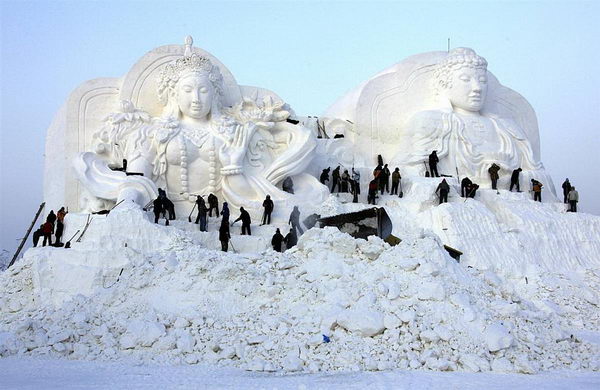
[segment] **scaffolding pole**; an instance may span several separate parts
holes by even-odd
[[[18,257],[25,243],[28,238],[30,233],[38,218],[45,206],[45,202],[43,202],[39,207],[39,208],[36,214],[20,244],[12,259],[7,268],[10,268],[14,263]]]

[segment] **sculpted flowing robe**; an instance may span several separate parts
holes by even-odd
[[[324,199],[327,190],[315,178],[303,172],[309,164],[317,142],[309,129],[284,122],[275,122],[269,129],[257,128],[246,149],[241,171],[249,187],[241,191],[232,187],[221,170],[223,166],[219,158],[219,151],[242,126],[256,126],[251,122],[242,123],[229,115],[222,115],[203,129],[189,129],[177,120],[169,118],[156,118],[141,125],[135,121],[129,124],[133,131],[123,131],[123,124],[119,130],[121,136],[114,139],[104,148],[114,150],[116,145],[122,152],[118,156],[128,159],[128,172],[139,172],[145,175],[124,177],[122,172],[113,172],[102,166],[93,153],[86,153],[80,157],[80,179],[94,195],[113,200],[117,199],[121,190],[129,183],[134,183],[138,186],[145,181],[152,181],[146,187],[153,185],[166,189],[169,197],[184,211],[193,206],[196,195],[206,196],[211,193],[219,196],[235,208],[243,206],[250,210],[259,210],[266,195],[270,195],[274,202],[289,200],[290,195],[277,187],[286,177],[293,176],[298,196],[317,201]],[[152,197],[150,190],[145,190],[147,197]]]
[[[410,153],[403,158],[404,162],[421,168],[431,152],[437,149],[437,154],[440,159],[439,168],[441,173],[454,175],[458,169],[459,176],[483,179],[488,177],[487,170],[492,163],[497,163],[503,169],[509,171],[521,166],[524,170],[535,171],[543,169],[543,165],[534,159],[531,145],[519,127],[513,122],[493,115],[469,117],[457,114],[451,111],[436,111],[419,112],[413,116],[407,127],[411,139]],[[469,120],[484,129],[483,121],[489,120],[496,134],[489,134],[494,140],[493,145],[483,145],[488,148],[482,148],[466,132],[465,120]]]

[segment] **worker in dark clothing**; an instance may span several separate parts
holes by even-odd
[[[377,190],[379,190],[381,186],[381,181],[383,169],[383,165],[377,165],[375,169],[373,171],[373,176],[377,184]]]
[[[168,221],[176,219],[175,211],[173,202],[169,199],[168,198],[166,193],[167,192],[160,188],[158,189],[159,195],[159,199],[161,199],[163,213],[168,213],[168,219],[166,216],[167,220],[166,225],[169,225]]]
[[[474,183],[472,183],[470,187],[470,189],[467,195],[467,197],[471,198],[475,198],[476,194],[477,189],[478,190],[480,186],[478,184]]]
[[[200,219],[201,214],[200,213],[201,205],[204,205],[206,209],[206,207],[204,199],[199,195],[196,196],[195,207],[199,208],[198,209],[198,213],[195,222],[195,224],[198,224]]]
[[[385,164],[382,170],[380,178],[380,190],[383,195],[384,191],[389,193],[389,181],[391,174],[391,173],[388,167],[388,164]]]
[[[61,207],[57,213],[56,216],[56,221],[55,242],[55,246],[61,245],[61,238],[64,231],[64,219],[67,213],[64,207]]]
[[[358,197],[360,194],[360,173],[353,168],[352,169],[352,187],[353,199],[353,203],[358,203]]]
[[[564,181],[562,185],[564,200],[565,205],[568,201],[568,195],[572,188],[568,178],[566,178],[565,183]]]
[[[209,194],[207,199],[209,208],[208,212],[208,216],[212,218],[212,214],[213,208],[215,211],[215,216],[218,217],[219,215],[218,199],[213,193]]]
[[[158,224],[159,219],[162,214],[164,217],[164,212],[162,199],[159,197],[153,201],[153,210],[155,217],[155,223]],[[167,221],[167,226],[168,224],[168,219]]]
[[[282,190],[291,194],[294,194],[294,184],[292,178],[288,176],[288,177],[285,178],[282,184]]]
[[[285,236],[284,241],[286,245],[286,249],[290,249],[296,245],[298,240],[296,232],[294,228],[291,228],[289,233]]]
[[[374,205],[376,204],[375,200],[377,195],[378,184],[376,179],[374,179],[369,183],[368,192],[368,204],[372,204]]]
[[[53,210],[51,210],[47,217],[46,221],[51,223],[54,227],[54,225],[56,221],[57,217]]]
[[[462,179],[461,184],[461,197],[468,197],[469,194],[471,190],[471,185],[472,187],[473,183],[468,177],[466,177]]]
[[[494,162],[488,170],[492,184],[492,189],[498,190],[497,189],[497,182],[499,179],[499,172],[501,168],[496,164]]]
[[[34,232],[32,237],[33,241],[33,247],[37,247],[39,240],[43,235],[43,224],[35,231]]]
[[[165,193],[165,197],[163,199],[163,206],[165,210],[168,214],[168,218],[167,221],[176,219],[174,204],[171,200],[167,198]]]
[[[531,179],[532,189],[532,190],[534,194],[534,201],[538,201],[541,202],[541,195],[543,184],[540,182],[534,179]]]
[[[439,174],[437,169],[437,165],[439,161],[439,160],[436,149],[429,156],[429,161],[430,173],[431,177],[439,177]]]
[[[223,203],[223,208],[221,212],[222,218],[222,223],[226,223],[229,224],[230,211],[228,207],[228,203],[226,202]]]
[[[266,195],[266,199],[264,200],[262,205],[264,209],[262,221],[261,226],[266,224],[270,224],[271,220],[271,214],[274,208],[274,202],[271,200],[270,195]]]
[[[241,229],[241,235],[251,235],[251,231],[250,227],[251,223],[251,218],[249,213],[242,207],[240,207],[240,215],[236,220],[232,222],[232,225],[236,222],[241,220],[242,224]]]
[[[277,228],[275,234],[273,235],[271,243],[274,250],[278,252],[282,252],[282,243],[284,239],[283,235],[281,233],[279,228]]]
[[[288,223],[292,225],[292,229],[297,230],[299,231],[299,235],[303,235],[303,230],[300,224],[300,212],[298,208],[298,206],[294,206],[294,208],[291,214],[290,215]]]
[[[229,224],[226,222],[222,222],[219,229],[219,240],[221,244],[222,251],[227,252],[228,250],[228,243],[231,237],[230,238]]]
[[[341,192],[347,193],[348,191],[349,193],[350,178],[350,174],[349,176],[348,170],[344,170],[344,171],[341,177]]]
[[[445,179],[443,179],[438,186],[436,190],[436,194],[438,194],[439,198],[439,205],[448,201],[448,195],[450,188],[448,184]]]
[[[572,186],[568,196],[569,205],[570,207],[568,211],[573,212],[577,212],[577,204],[579,200],[579,195],[574,186]]]
[[[208,209],[206,206],[205,202],[202,197],[203,196],[197,196],[196,203],[198,210],[198,214],[195,223],[200,225],[199,228],[200,231],[205,232],[207,231],[207,215]]]
[[[522,173],[522,168],[518,168],[513,171],[511,175],[511,178],[509,191],[512,191],[513,187],[516,186],[517,192],[521,192],[520,190],[519,175],[521,171]]]
[[[325,185],[326,185],[326,182],[329,181],[329,173],[331,168],[329,166],[328,168],[323,170],[320,176],[320,182]]]
[[[333,170],[332,175],[332,184],[331,193],[334,193],[337,186],[337,192],[339,192],[340,191],[341,183],[340,166],[338,166]]]
[[[48,221],[42,225],[42,228],[43,242],[42,246],[46,246],[47,244],[51,246],[52,246],[52,242],[53,224]]]
[[[398,195],[398,189],[401,178],[400,172],[398,167],[397,166],[392,174],[391,173],[392,179],[391,194],[394,195]]]

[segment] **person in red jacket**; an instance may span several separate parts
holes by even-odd
[[[51,246],[52,244],[52,235],[54,228],[53,224],[51,222],[47,221],[42,226],[43,242],[42,246],[46,246],[47,244]]]
[[[377,179],[373,179],[369,184],[368,189],[368,203],[371,204],[376,205],[375,201],[378,188],[378,184]]]

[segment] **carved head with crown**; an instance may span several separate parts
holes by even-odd
[[[192,38],[188,35],[186,42],[184,56],[166,65],[160,73],[158,81],[158,93],[159,99],[164,105],[163,116],[181,120],[185,122],[201,122],[220,115],[223,93],[223,78],[219,69],[207,58],[192,52]]]
[[[487,61],[482,57],[477,55],[473,49],[460,47],[451,50],[445,58],[437,64],[434,75],[434,88],[439,98],[447,100],[454,110],[464,114],[477,113],[483,108],[487,94]]]

